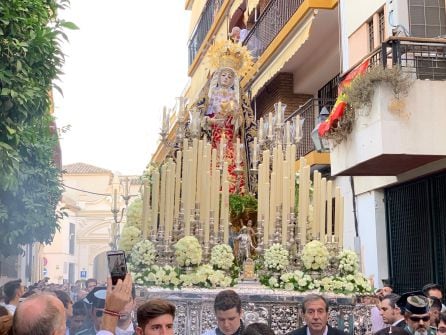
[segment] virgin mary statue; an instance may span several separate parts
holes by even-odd
[[[228,174],[230,185],[230,193],[243,193],[249,190],[248,170],[250,165],[249,152],[250,145],[256,132],[253,112],[249,105],[249,99],[245,96],[240,88],[240,79],[253,65],[251,56],[248,50],[239,44],[224,40],[216,43],[208,50],[211,67],[213,71],[208,90],[197,105],[202,109],[204,114],[203,125],[208,134],[212,147],[223,154],[223,160],[228,163]],[[235,146],[239,137],[241,145],[239,149]],[[219,148],[223,145],[224,149]]]

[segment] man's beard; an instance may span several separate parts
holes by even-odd
[[[429,332],[425,329],[423,329],[419,330],[421,329],[417,330],[414,332],[414,335],[427,335],[428,333]]]

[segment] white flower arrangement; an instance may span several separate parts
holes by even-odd
[[[212,248],[211,255],[210,264],[216,268],[222,270],[226,270],[230,269],[233,264],[234,258],[233,250],[232,249],[229,245],[225,244],[220,244],[222,245],[217,245]]]
[[[289,252],[279,244],[274,244],[265,251],[264,258],[264,265],[266,269],[273,271],[282,271],[286,269],[289,264]]]
[[[324,270],[328,266],[329,262],[329,253],[327,249],[324,244],[317,240],[313,240],[305,245],[303,249],[301,258],[304,266],[306,270],[313,271],[317,271]]]
[[[196,237],[192,236],[185,236],[178,241],[175,245],[175,254],[177,263],[181,266],[199,265],[202,260],[202,250],[201,246]]]
[[[348,294],[369,293],[371,292],[371,288],[370,284],[366,278],[362,274],[358,274],[354,275],[350,274],[345,276],[332,276],[323,278],[319,281],[320,291],[327,292],[332,292],[340,294]]]
[[[150,267],[154,264],[156,256],[156,250],[154,245],[151,241],[147,240],[143,240],[135,244],[131,251],[130,258],[130,262],[133,268],[139,270]]]
[[[280,278],[281,283],[280,286],[287,290],[294,290],[302,292],[310,290],[317,288],[311,277],[307,274],[305,274],[301,271],[296,270],[296,271],[283,274]]]
[[[339,262],[339,270],[340,274],[346,275],[350,274],[354,275],[355,274],[359,271],[359,260],[357,255],[354,251],[348,250],[344,250],[339,254],[338,258]]]
[[[157,265],[153,265],[150,269],[147,269],[143,271],[139,271],[131,274],[136,284],[147,286],[154,286],[174,288],[180,286],[181,282],[179,278],[177,270],[173,266],[166,265],[162,267]]]
[[[197,268],[197,271],[189,274],[184,274],[180,275],[180,279],[183,287],[199,286],[209,288],[215,288],[220,287],[225,288],[230,286],[232,282],[232,278],[225,275],[225,273],[221,270],[214,270],[211,265],[207,264],[201,266]]]

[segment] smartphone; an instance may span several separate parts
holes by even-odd
[[[108,251],[107,253],[108,265],[112,281],[112,285],[116,285],[116,284],[119,278],[120,279],[124,280],[125,277],[127,273],[127,266],[126,262],[125,253],[122,249],[117,251]]]

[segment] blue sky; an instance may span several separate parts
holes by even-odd
[[[137,0],[118,1],[114,0],[71,0],[71,8],[62,13],[63,17],[77,24],[80,29],[68,32],[70,42],[63,47],[66,56],[61,85],[64,93],[64,98],[55,92],[55,113],[59,127],[71,125],[71,129],[61,139],[63,164],[83,162],[127,174],[141,174],[156,148],[161,120],[163,106],[173,107],[176,97],[180,95],[188,81],[187,72],[187,45],[189,25],[189,12],[184,10],[184,1],[180,0],[157,1]]]

